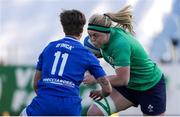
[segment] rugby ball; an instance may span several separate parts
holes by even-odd
[[[90,51],[95,54],[100,54],[100,49],[95,47],[91,41],[89,37],[90,36],[86,36],[84,40],[84,47],[88,49]]]

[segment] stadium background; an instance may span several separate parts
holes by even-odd
[[[29,103],[35,94],[32,89],[32,80],[34,73],[34,68],[39,54],[46,45],[51,41],[59,39],[63,37],[62,27],[60,25],[58,16],[62,9],[78,9],[85,13],[87,19],[94,13],[116,12],[125,5],[130,4],[133,6],[133,12],[135,20],[134,26],[137,38],[138,38],[150,55],[150,57],[158,63],[167,76],[167,108],[166,115],[180,115],[180,99],[179,101],[180,93],[180,24],[180,5],[178,0],[101,0],[0,0],[0,115],[7,114],[14,115],[18,115],[22,108]],[[86,108],[88,107],[92,100],[88,96],[90,89],[86,86],[82,84],[81,87],[81,94],[83,99],[82,104],[84,110],[82,114],[85,115]],[[133,107],[120,113],[120,115],[142,115],[139,109]],[[114,74],[113,69],[102,60],[100,60],[105,70],[109,74]],[[85,29],[81,43],[87,34]],[[93,86],[91,88],[96,88],[99,86]],[[85,27],[87,27],[87,23]]]

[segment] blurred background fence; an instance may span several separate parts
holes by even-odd
[[[0,115],[19,115],[23,108],[30,103],[35,94],[32,87],[32,83],[34,74],[34,67],[32,66],[0,66]],[[169,115],[180,115],[180,110],[179,112],[180,104],[180,99],[179,101],[180,93],[180,79],[179,81],[180,71],[179,66],[176,64],[172,64],[170,65],[161,65],[161,67],[164,72],[166,76],[167,86],[167,109],[166,114]],[[82,84],[80,89],[81,89],[82,102],[83,108],[82,115],[86,115],[86,113],[87,109],[92,102],[91,98],[89,98],[89,94],[90,90],[98,88],[98,86],[96,85],[89,87],[88,87],[83,84]],[[120,115],[141,115],[141,113],[139,108],[131,107],[131,108],[125,111],[120,112]],[[105,69],[108,74],[114,74],[114,73],[111,67],[105,63],[102,63],[102,65]]]

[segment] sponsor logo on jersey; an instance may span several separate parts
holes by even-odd
[[[48,83],[56,84],[70,87],[74,88],[75,86],[75,84],[73,82],[65,80],[53,78],[45,78],[44,77],[43,82]]]

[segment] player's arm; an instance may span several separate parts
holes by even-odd
[[[101,86],[101,90],[97,90],[93,91],[90,92],[90,97],[95,100],[100,100],[104,97],[105,97],[109,96],[112,91],[112,88],[108,79],[104,77],[101,77],[97,79],[97,84],[98,82]]]
[[[117,73],[114,75],[108,76],[108,78],[113,86],[127,86],[129,81],[130,75],[130,70],[131,58],[131,54],[132,50],[131,49],[131,45],[127,42],[129,41],[124,41],[120,42],[117,42],[114,46],[114,47],[111,52],[111,57],[113,58],[115,71]]]
[[[116,71],[116,74],[114,75],[107,76],[107,77],[109,80],[112,86],[127,86],[129,81],[130,75],[130,67],[128,66],[126,67],[122,67],[118,68],[114,71]]]
[[[33,87],[36,94],[37,94],[37,84],[38,80],[42,79],[41,78],[41,71],[37,70],[36,70],[35,74],[34,79]]]
[[[103,97],[104,95],[105,97],[109,95],[112,91],[112,88],[110,83],[108,79],[104,77],[99,78],[97,79],[97,83],[99,83],[101,85]]]
[[[106,76],[110,82],[112,86],[124,86],[128,85],[129,80],[130,76],[130,67],[128,66],[126,67],[120,67],[115,69],[116,73],[117,74],[113,75]],[[97,80],[93,77],[95,76],[93,76],[89,73],[87,74],[86,75],[84,81],[83,79],[84,84],[91,85],[97,83]]]
[[[89,72],[88,70],[85,74],[84,78],[83,83],[87,85],[92,85],[97,83],[97,81],[94,77],[94,76],[89,73]]]
[[[39,57],[38,60],[35,73],[33,87],[36,94],[37,92],[37,87],[38,89],[37,84],[38,82],[41,78],[42,71],[41,73],[42,69],[42,65],[43,57],[43,52],[42,52]]]

